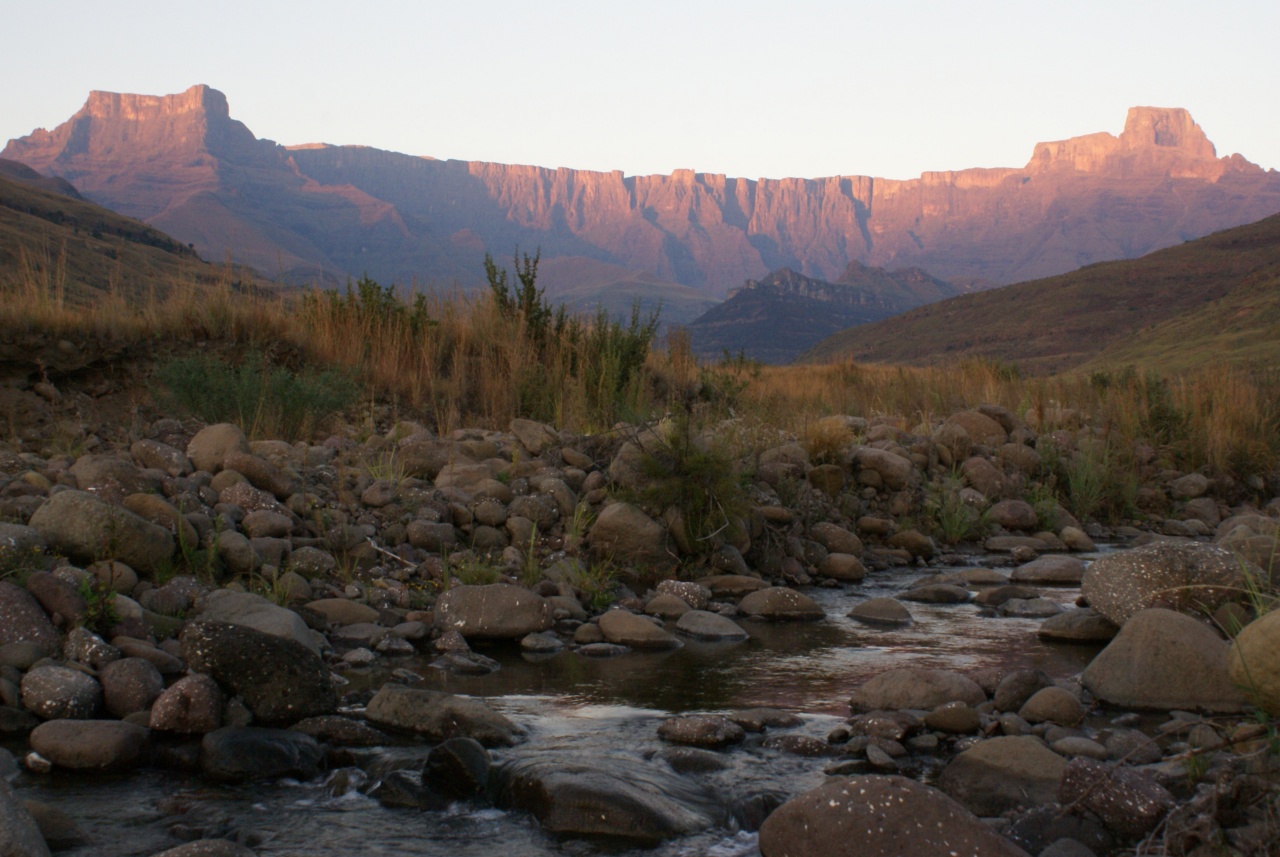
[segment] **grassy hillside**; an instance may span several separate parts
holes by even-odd
[[[867,362],[927,365],[974,357],[1006,361],[1035,374],[1129,364],[1168,372],[1214,364],[1267,367],[1280,363],[1280,216],[1276,216],[1128,261],[1097,264],[1064,275],[960,297],[926,306],[881,322],[845,330],[823,341],[799,358],[809,363],[844,358]]]

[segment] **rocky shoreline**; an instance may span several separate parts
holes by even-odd
[[[94,841],[56,806],[21,801],[23,778],[161,768],[196,772],[216,783],[313,777],[360,761],[359,748],[418,741],[431,747],[416,769],[387,772],[358,786],[386,805],[436,810],[461,799],[527,811],[551,834],[653,843],[710,826],[758,831],[762,855],[918,853],[1123,855],[1145,839],[1169,854],[1271,854],[1280,835],[1280,780],[1274,717],[1280,713],[1280,611],[1271,612],[1270,566],[1280,538],[1280,499],[1251,506],[1227,479],[1163,470],[1149,454],[1138,494],[1148,525],[1111,531],[1073,519],[1062,506],[1030,503],[1047,447],[1071,456],[1099,438],[1070,414],[1018,416],[990,405],[951,415],[923,435],[853,417],[827,417],[822,445],[771,435],[736,458],[746,501],[705,538],[674,508],[646,507],[646,484],[667,425],[581,438],[521,419],[502,432],[463,430],[439,438],[418,424],[399,423],[359,441],[346,431],[315,445],[248,440],[238,427],[156,420],[128,444],[95,437],[76,456],[0,450],[0,520],[0,588],[0,743],[0,842],[0,853],[27,857]],[[514,646],[531,656],[607,658],[628,651],[664,651],[694,640],[745,641],[750,622],[823,622],[810,586],[856,590],[867,574],[932,570],[897,599],[865,599],[849,615],[873,629],[911,622],[911,604],[980,604],[995,615],[1040,618],[1043,640],[1106,645],[1077,679],[1055,681],[1037,669],[957,671],[905,668],[880,673],[853,690],[848,720],[822,740],[796,733],[797,713],[763,709],[669,717],[655,732],[653,760],[632,770],[580,760],[505,760],[491,751],[526,741],[524,726],[478,699],[423,688],[397,658],[431,656],[433,668],[464,676],[498,669],[485,647]],[[744,742],[764,742],[812,762],[831,779],[809,794],[713,795],[698,777]],[[946,548],[922,526],[942,482],[959,480],[954,494],[986,529],[978,543]],[[163,851],[167,857],[254,853],[249,844],[211,837]],[[352,690],[349,677],[372,666],[393,677],[375,691]],[[1079,585],[1085,606],[1064,610],[1045,588]],[[1098,538],[1127,537],[1132,547],[1085,563]],[[1001,559],[977,569],[966,559],[978,548]],[[737,429],[725,424],[696,443]]]

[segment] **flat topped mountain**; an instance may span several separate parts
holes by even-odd
[[[613,284],[620,268],[647,282],[677,283],[717,299],[744,282],[785,266],[805,276],[833,282],[854,261],[881,268],[920,267],[950,282],[986,281],[1001,284],[1060,273],[1097,261],[1133,257],[1280,211],[1280,173],[1263,170],[1238,155],[1222,158],[1184,109],[1134,107],[1119,135],[1100,133],[1037,145],[1026,167],[933,172],[905,181],[851,175],[820,178],[747,179],[687,170],[648,176],[426,158],[355,146],[282,146],[260,139],[231,117],[225,97],[204,85],[177,95],[158,97],[95,92],[77,114],[53,131],[39,131],[8,144],[2,155],[73,182],[91,199],[162,228],[214,260],[231,256],[275,277],[340,280],[366,273],[382,281],[477,284],[485,250],[505,259],[514,247],[542,248],[543,257],[599,262]]]
[[[759,280],[750,280],[687,326],[695,352],[713,358],[726,351],[769,363],[786,363],[827,336],[848,327],[872,322],[957,294],[959,289],[916,268],[890,272],[853,262],[835,283],[804,276],[784,267]]]

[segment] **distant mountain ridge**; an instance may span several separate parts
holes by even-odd
[[[889,269],[918,266],[950,282],[986,281],[1001,284],[1068,271],[1097,261],[1136,256],[1280,211],[1280,172],[1263,170],[1238,155],[1222,158],[1184,109],[1133,107],[1120,136],[1100,133],[1037,145],[1026,167],[932,172],[904,182],[858,175],[754,180],[686,170],[651,176],[423,158],[365,147],[316,144],[286,147],[259,138],[231,116],[225,96],[205,85],[177,95],[154,96],[93,92],[83,108],[57,128],[10,141],[1,155],[72,182],[89,198],[162,229],[218,261],[229,256],[286,280],[334,282],[365,273],[383,281],[478,284],[484,251],[506,259],[514,246],[542,248],[544,259],[581,259],[642,273],[647,282],[686,285],[717,300],[742,283],[783,267],[827,282],[840,277],[851,261]]]
[[[731,291],[726,301],[711,308],[687,326],[695,353],[712,358],[726,351],[769,363],[787,363],[828,335],[849,327],[872,322],[960,293],[960,289],[915,267],[892,272],[866,266],[854,261],[835,283],[812,278],[784,267],[759,280],[748,280],[743,287]]]

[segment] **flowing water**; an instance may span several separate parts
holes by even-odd
[[[1098,648],[1041,643],[1035,633],[1040,620],[999,618],[972,605],[908,604],[915,620],[908,628],[889,630],[863,625],[844,615],[860,600],[898,593],[922,572],[901,570],[871,575],[857,588],[809,590],[828,613],[824,622],[795,624],[743,623],[752,637],[739,645],[687,641],[679,650],[595,659],[568,653],[529,658],[509,647],[483,651],[503,664],[498,672],[478,677],[454,676],[428,667],[426,659],[405,658],[382,662],[380,670],[347,673],[354,689],[375,689],[386,680],[389,667],[409,669],[423,676],[422,686],[482,697],[529,731],[520,746],[494,752],[501,759],[590,759],[649,766],[659,777],[671,774],[653,755],[664,747],[655,735],[658,722],[670,713],[719,712],[768,705],[801,713],[805,722],[792,731],[822,739],[848,712],[847,697],[864,678],[893,667],[912,666],[968,669],[984,667],[1039,668],[1058,678],[1080,672]],[[90,835],[91,845],[64,852],[72,857],[130,857],[153,854],[199,834],[238,835],[262,855],[321,857],[392,855],[635,855],[758,855],[754,834],[733,830],[733,823],[643,849],[601,841],[558,840],[544,833],[528,814],[459,802],[445,811],[387,808],[353,788],[381,771],[410,761],[419,769],[428,747],[417,744],[379,749],[374,760],[312,781],[230,786],[213,785],[194,776],[152,770],[128,777],[24,775],[20,795],[49,802],[73,816]],[[749,741],[725,752],[727,770],[690,776],[702,788],[727,800],[762,792],[791,796],[820,784],[829,758],[803,758]],[[1045,594],[1067,605],[1076,599],[1077,588],[1045,588]]]

